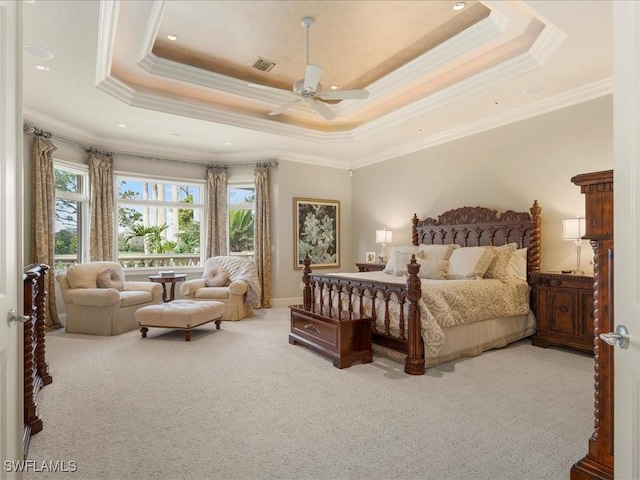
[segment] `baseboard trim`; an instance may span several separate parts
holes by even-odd
[[[271,301],[273,307],[287,307],[291,305],[300,304],[302,303],[302,296],[299,297],[281,298],[272,299],[272,303]]]

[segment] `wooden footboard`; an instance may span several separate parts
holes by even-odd
[[[404,371],[409,374],[420,375],[425,373],[424,344],[421,334],[420,313],[418,305],[421,295],[421,283],[418,275],[419,267],[413,255],[408,267],[408,277],[405,285],[326,275],[313,274],[310,267],[311,259],[307,256],[304,261],[303,278],[304,287],[303,294],[303,301],[306,306],[315,303],[337,307],[339,311],[355,312],[361,315],[369,315],[375,319],[380,312],[384,322],[381,326],[372,321],[372,336],[374,343],[407,353]],[[396,301],[399,307],[398,327],[392,327],[390,320],[390,309]],[[377,300],[371,302],[371,312],[364,312],[366,297]],[[376,304],[382,304],[383,313]]]

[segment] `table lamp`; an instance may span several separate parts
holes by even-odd
[[[582,237],[585,232],[585,219],[580,217],[568,219],[563,220],[563,240],[570,240],[575,242],[576,248],[576,269],[572,271],[572,273],[583,274],[584,272],[580,269],[581,257],[581,249]]]
[[[382,230],[376,230],[376,243],[381,244],[382,248],[381,252],[379,256],[380,263],[384,263],[385,259],[386,259],[385,254],[385,248],[387,243],[391,243],[392,239],[392,232],[385,228]]]

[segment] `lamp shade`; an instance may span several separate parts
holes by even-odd
[[[563,240],[580,240],[585,233],[585,218],[572,218],[563,220]]]
[[[383,244],[391,243],[392,239],[392,231],[391,231],[385,229],[381,230],[376,230],[376,243]]]

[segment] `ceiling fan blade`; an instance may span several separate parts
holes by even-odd
[[[248,83],[247,86],[252,88],[265,90],[276,91],[281,91],[281,89],[265,85],[254,83]]]
[[[328,121],[335,119],[337,115],[332,109],[320,101],[315,99],[309,104]]]
[[[307,64],[306,71],[304,81],[304,87],[305,91],[309,91],[314,92],[317,88],[322,72],[322,70],[319,66],[311,64]]]
[[[297,99],[283,105],[275,110],[268,113],[268,115],[272,116],[277,115],[281,113],[290,108],[301,101],[301,99]]]
[[[323,99],[366,99],[370,93],[365,89],[358,89],[356,90],[339,90],[322,92],[316,95]]]

